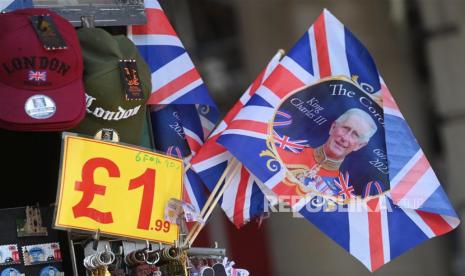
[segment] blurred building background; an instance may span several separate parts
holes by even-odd
[[[465,186],[461,177],[465,167],[465,148],[460,141],[465,141],[465,90],[462,86],[464,81],[465,52],[465,2],[457,0],[290,0],[161,0],[161,4],[193,59],[222,112],[226,113],[278,49],[288,50],[314,21],[324,8],[328,9],[353,32],[370,51],[384,79],[432,165],[460,216],[465,215]],[[371,275],[360,263],[304,219],[293,218],[290,213],[274,213],[259,226],[255,222],[237,231],[218,209],[198,243],[212,245],[216,240],[220,247],[227,247],[229,256],[241,267],[247,268],[255,275]],[[465,275],[465,226],[460,226],[458,230],[448,235],[431,240],[406,253],[379,270],[374,275]]]

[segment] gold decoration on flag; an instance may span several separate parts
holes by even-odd
[[[270,157],[270,158],[266,163],[267,167],[271,172],[275,172],[279,170],[280,166],[280,162],[277,159],[276,153],[274,152],[273,147],[273,141],[272,137],[269,136],[266,141],[267,149],[260,152],[259,156],[262,157]]]

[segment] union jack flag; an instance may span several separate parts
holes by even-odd
[[[200,148],[215,125],[219,117],[219,112],[193,63],[157,0],[146,0],[144,2],[147,19],[146,25],[136,26],[129,26],[128,36],[137,46],[150,68],[152,80],[152,93],[147,103],[156,107],[151,113],[152,122],[157,122],[157,125],[152,125],[153,135],[157,149],[166,152],[170,152],[177,155],[180,151],[183,157],[192,157]],[[186,202],[192,203],[199,211],[203,206],[205,195],[200,196],[203,192],[198,178],[193,175],[193,171],[187,172],[185,178],[185,196],[198,198],[184,198]],[[174,125],[170,128],[168,121],[164,121],[160,116],[166,116]],[[160,128],[168,128],[169,131],[160,131]],[[163,109],[157,107],[163,105]]]
[[[275,144],[279,147],[279,148],[297,153],[301,152],[307,145],[308,147],[308,140],[294,140],[291,138],[285,135],[281,135],[275,131],[274,132],[274,136],[273,134]]]
[[[198,153],[191,161],[192,167],[196,171],[206,184],[209,190],[213,190],[227,166],[233,164],[234,157],[222,146],[216,143],[216,141],[223,131],[226,129],[232,118],[236,116],[240,110],[245,107],[248,101],[257,89],[275,67],[282,56],[282,52],[278,52],[249,87],[217,127]],[[230,183],[222,197],[221,206],[228,217],[235,225],[238,228],[242,226],[251,220],[263,214],[265,206],[265,196],[259,186],[261,184],[256,177],[240,164],[239,172],[231,177]]]
[[[28,80],[37,81],[46,81],[47,77],[47,72],[45,71],[36,71],[31,70],[28,74]]]
[[[33,5],[32,0],[4,0],[0,1],[0,12],[5,12],[12,11],[18,9],[26,8],[34,6]]]
[[[449,232],[459,224],[459,220],[439,182],[390,93],[379,74],[369,52],[355,37],[351,32],[328,11],[324,10],[315,22],[282,60],[272,73],[257,90],[244,109],[240,111],[217,141],[224,146],[258,178],[262,181],[265,187],[279,195],[292,195],[292,191],[283,184],[286,174],[286,167],[278,159],[270,170],[266,160],[259,155],[267,150],[268,125],[283,99],[293,91],[306,85],[313,84],[323,78],[333,76],[345,76],[349,79],[356,79],[361,87],[382,105],[384,113],[385,135],[389,172],[390,190],[376,197],[357,202],[357,211],[341,212],[315,212],[318,206],[303,208],[313,204],[307,196],[300,199],[292,207],[365,265],[372,272],[417,245],[433,237]],[[245,114],[255,114],[246,118]],[[351,201],[347,206],[355,204]]]
[[[349,173],[347,172],[344,174],[346,175],[340,174],[337,179],[334,180],[334,184],[339,188],[339,191],[338,196],[339,196],[345,200],[349,199],[354,197],[354,188],[351,184],[350,186],[349,177]]]

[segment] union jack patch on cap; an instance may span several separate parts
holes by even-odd
[[[30,70],[28,73],[28,80],[31,81],[46,81],[47,79],[47,72],[45,71],[38,71]]]

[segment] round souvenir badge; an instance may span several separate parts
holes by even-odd
[[[59,274],[59,270],[56,268],[52,266],[46,266],[48,267],[44,267],[40,272],[40,276],[55,276]]]
[[[46,119],[51,117],[55,114],[56,110],[56,105],[54,101],[49,97],[45,95],[36,95],[29,97],[26,101],[25,106],[25,110],[26,114],[35,119]]]
[[[115,142],[119,142],[120,140],[118,132],[116,130],[109,128],[105,128],[98,130],[96,134],[94,135],[94,139],[106,141]]]
[[[21,274],[17,269],[13,268],[7,268],[3,270],[0,274],[0,276],[20,276]]]
[[[279,161],[286,169],[286,178],[276,189],[286,190],[286,194],[299,196],[310,195],[316,195],[340,204],[346,204],[352,200],[377,196],[389,190],[389,175],[384,130],[384,116],[382,107],[356,83],[344,77],[333,77],[324,79],[317,83],[297,90],[282,99],[269,126],[268,141],[268,148],[275,161]],[[272,166],[273,161],[267,163]]]

